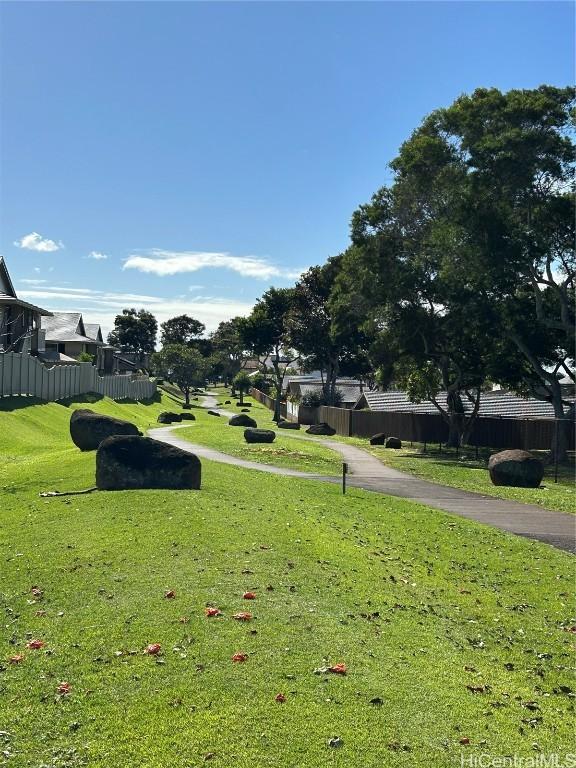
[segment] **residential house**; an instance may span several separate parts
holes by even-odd
[[[41,317],[47,318],[51,315],[49,311],[19,299],[14,288],[3,257],[0,255],[0,352],[27,352],[35,356],[43,350],[43,335],[41,327]]]
[[[42,360],[53,364],[74,363],[82,353],[87,353],[96,358],[99,348],[103,346],[102,336],[99,326],[89,325],[90,333],[96,337],[90,336],[83,321],[82,314],[78,312],[53,312],[51,316],[42,318],[42,328],[45,333],[45,351],[42,355]]]
[[[521,397],[513,393],[501,390],[495,390],[481,394],[479,416],[522,419],[554,418],[554,413],[551,403],[533,398]],[[426,401],[419,403],[412,403],[405,392],[398,391],[374,392],[363,392],[354,406],[354,410],[364,410],[394,412],[410,412],[422,414],[437,414],[438,410],[433,403]],[[440,392],[437,397],[439,404],[446,408],[446,392]],[[463,398],[464,411],[468,413],[472,410],[472,404]]]

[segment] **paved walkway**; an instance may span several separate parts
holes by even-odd
[[[550,511],[538,506],[499,499],[433,483],[385,466],[376,457],[360,448],[336,441],[315,439],[290,433],[290,437],[318,442],[340,454],[349,467],[347,485],[393,496],[404,498],[459,515],[525,537],[542,541],[569,552],[576,553],[576,516],[565,513]],[[179,427],[167,427],[149,430],[150,436],[208,459],[269,473],[339,483],[341,478],[324,476],[247,461],[183,440],[172,432]],[[215,409],[217,399],[207,395],[204,399],[204,407]],[[232,416],[232,412],[216,409],[224,416]]]

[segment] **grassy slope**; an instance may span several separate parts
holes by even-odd
[[[213,765],[315,768],[319,766],[446,766],[460,764],[460,752],[534,756],[534,742],[542,752],[566,752],[572,743],[573,701],[558,686],[572,686],[573,635],[562,628],[576,623],[570,601],[574,561],[564,553],[416,505],[352,489],[344,499],[331,485],[268,476],[204,462],[202,492],[122,492],[40,500],[37,492],[57,485],[78,489],[93,483],[94,456],[71,449],[67,432],[69,410],[54,404],[1,414],[0,454],[20,457],[16,463],[2,462],[1,596],[5,618],[0,633],[0,726],[8,766],[137,766],[141,768],[185,768],[202,764],[205,754],[214,753]],[[154,421],[160,406],[124,406],[101,400],[97,409],[136,419],[143,426]],[[347,677],[313,674],[325,659],[348,664]],[[163,644],[162,665],[139,651],[151,641]],[[50,653],[24,649],[28,637],[45,638]],[[248,609],[256,616],[250,624],[236,623],[229,614]],[[203,617],[206,603],[218,605],[226,615],[216,620]],[[70,681],[73,693],[60,699],[54,691],[62,680]],[[229,657],[238,650],[250,654],[246,664],[233,664]],[[27,657],[20,666],[5,664],[7,657],[22,652]],[[254,589],[259,597],[251,604],[240,599],[244,589]],[[44,599],[32,604],[31,585],[44,589]],[[333,734],[344,739],[339,750],[325,745]],[[471,693],[465,686],[490,686],[484,693]],[[279,691],[288,696],[285,705],[273,701]],[[177,591],[174,601],[162,597],[168,588]]]
[[[265,408],[252,406],[251,413],[260,428],[273,429],[276,433],[274,444],[247,444],[243,438],[244,429],[240,427],[230,427],[225,417],[217,418],[208,414],[202,409],[193,409],[196,419],[189,429],[178,429],[178,436],[201,445],[206,445],[242,459],[326,475],[338,475],[341,471],[341,457],[335,452],[318,444],[297,439],[291,431],[278,429],[270,417],[270,412]],[[235,402],[231,405],[221,405],[227,410],[240,412],[240,407],[236,406]],[[221,397],[219,402],[223,402],[227,398]],[[254,402],[249,398],[244,399],[248,402]]]
[[[380,447],[370,447],[367,439],[341,436],[336,435],[331,439],[352,444],[367,449],[385,464],[399,470],[407,472],[437,483],[500,498],[538,505],[548,509],[574,513],[576,509],[575,465],[560,468],[559,482],[554,484],[554,466],[547,466],[542,486],[537,489],[510,488],[493,486],[488,476],[487,463],[490,451],[484,451],[477,462],[473,451],[465,451],[456,456],[454,451],[439,453],[437,447],[429,447],[426,455],[422,451],[422,446],[417,444],[413,448],[407,447],[399,451]],[[271,413],[258,403],[256,407],[258,421],[270,418],[260,414],[260,410]]]

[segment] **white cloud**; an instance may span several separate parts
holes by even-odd
[[[29,234],[24,236],[19,240],[14,241],[14,245],[20,248],[41,252],[52,252],[65,247],[61,241],[57,242],[53,240],[42,237],[38,232],[32,232]]]
[[[40,285],[46,283],[47,281],[43,279],[21,279],[19,282],[23,284],[30,285]]]
[[[274,277],[296,279],[301,274],[301,270],[290,270],[279,267],[260,257],[252,256],[237,256],[224,252],[174,252],[157,249],[153,249],[145,255],[131,254],[125,261],[123,269],[136,269],[142,272],[164,276],[194,272],[206,268],[228,269],[246,277],[267,280]]]
[[[105,260],[109,258],[108,255],[101,252],[95,251],[91,251],[87,257],[85,258],[96,260]]]
[[[178,315],[189,314],[201,321],[209,331],[215,330],[220,322],[235,316],[246,316],[252,311],[253,304],[225,298],[198,297],[181,299],[126,293],[107,292],[84,288],[70,288],[63,286],[47,286],[43,285],[36,288],[19,291],[19,296],[56,311],[81,311],[85,321],[101,324],[105,335],[112,329],[115,316],[125,307],[145,308],[154,314],[159,323]]]

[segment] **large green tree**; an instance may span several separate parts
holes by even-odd
[[[114,322],[114,329],[108,334],[108,343],[118,347],[125,352],[135,353],[142,366],[147,356],[154,352],[155,348],[158,325],[157,321],[153,314],[143,308],[139,310],[131,309],[123,309],[121,314],[117,315]]]
[[[169,319],[160,325],[161,333],[160,339],[162,346],[166,346],[170,344],[182,344],[187,345],[200,337],[205,332],[205,325],[189,315],[184,314]]]
[[[183,344],[169,344],[152,356],[152,363],[153,367],[178,386],[184,395],[186,405],[190,404],[190,391],[195,387],[204,385],[206,376],[208,372],[206,359],[196,349]]]
[[[212,366],[216,377],[221,377],[226,384],[230,383],[236,374],[242,369],[249,358],[249,354],[241,334],[242,317],[235,317],[227,321],[222,321],[211,335],[210,339],[212,346]]]
[[[278,421],[280,417],[280,408],[284,378],[288,367],[298,359],[298,355],[294,352],[290,345],[290,330],[289,317],[294,304],[294,288],[275,289],[271,287],[257,302],[251,314],[240,321],[239,326],[243,347],[253,355],[268,360],[274,372],[275,388],[275,397],[274,420]]]

